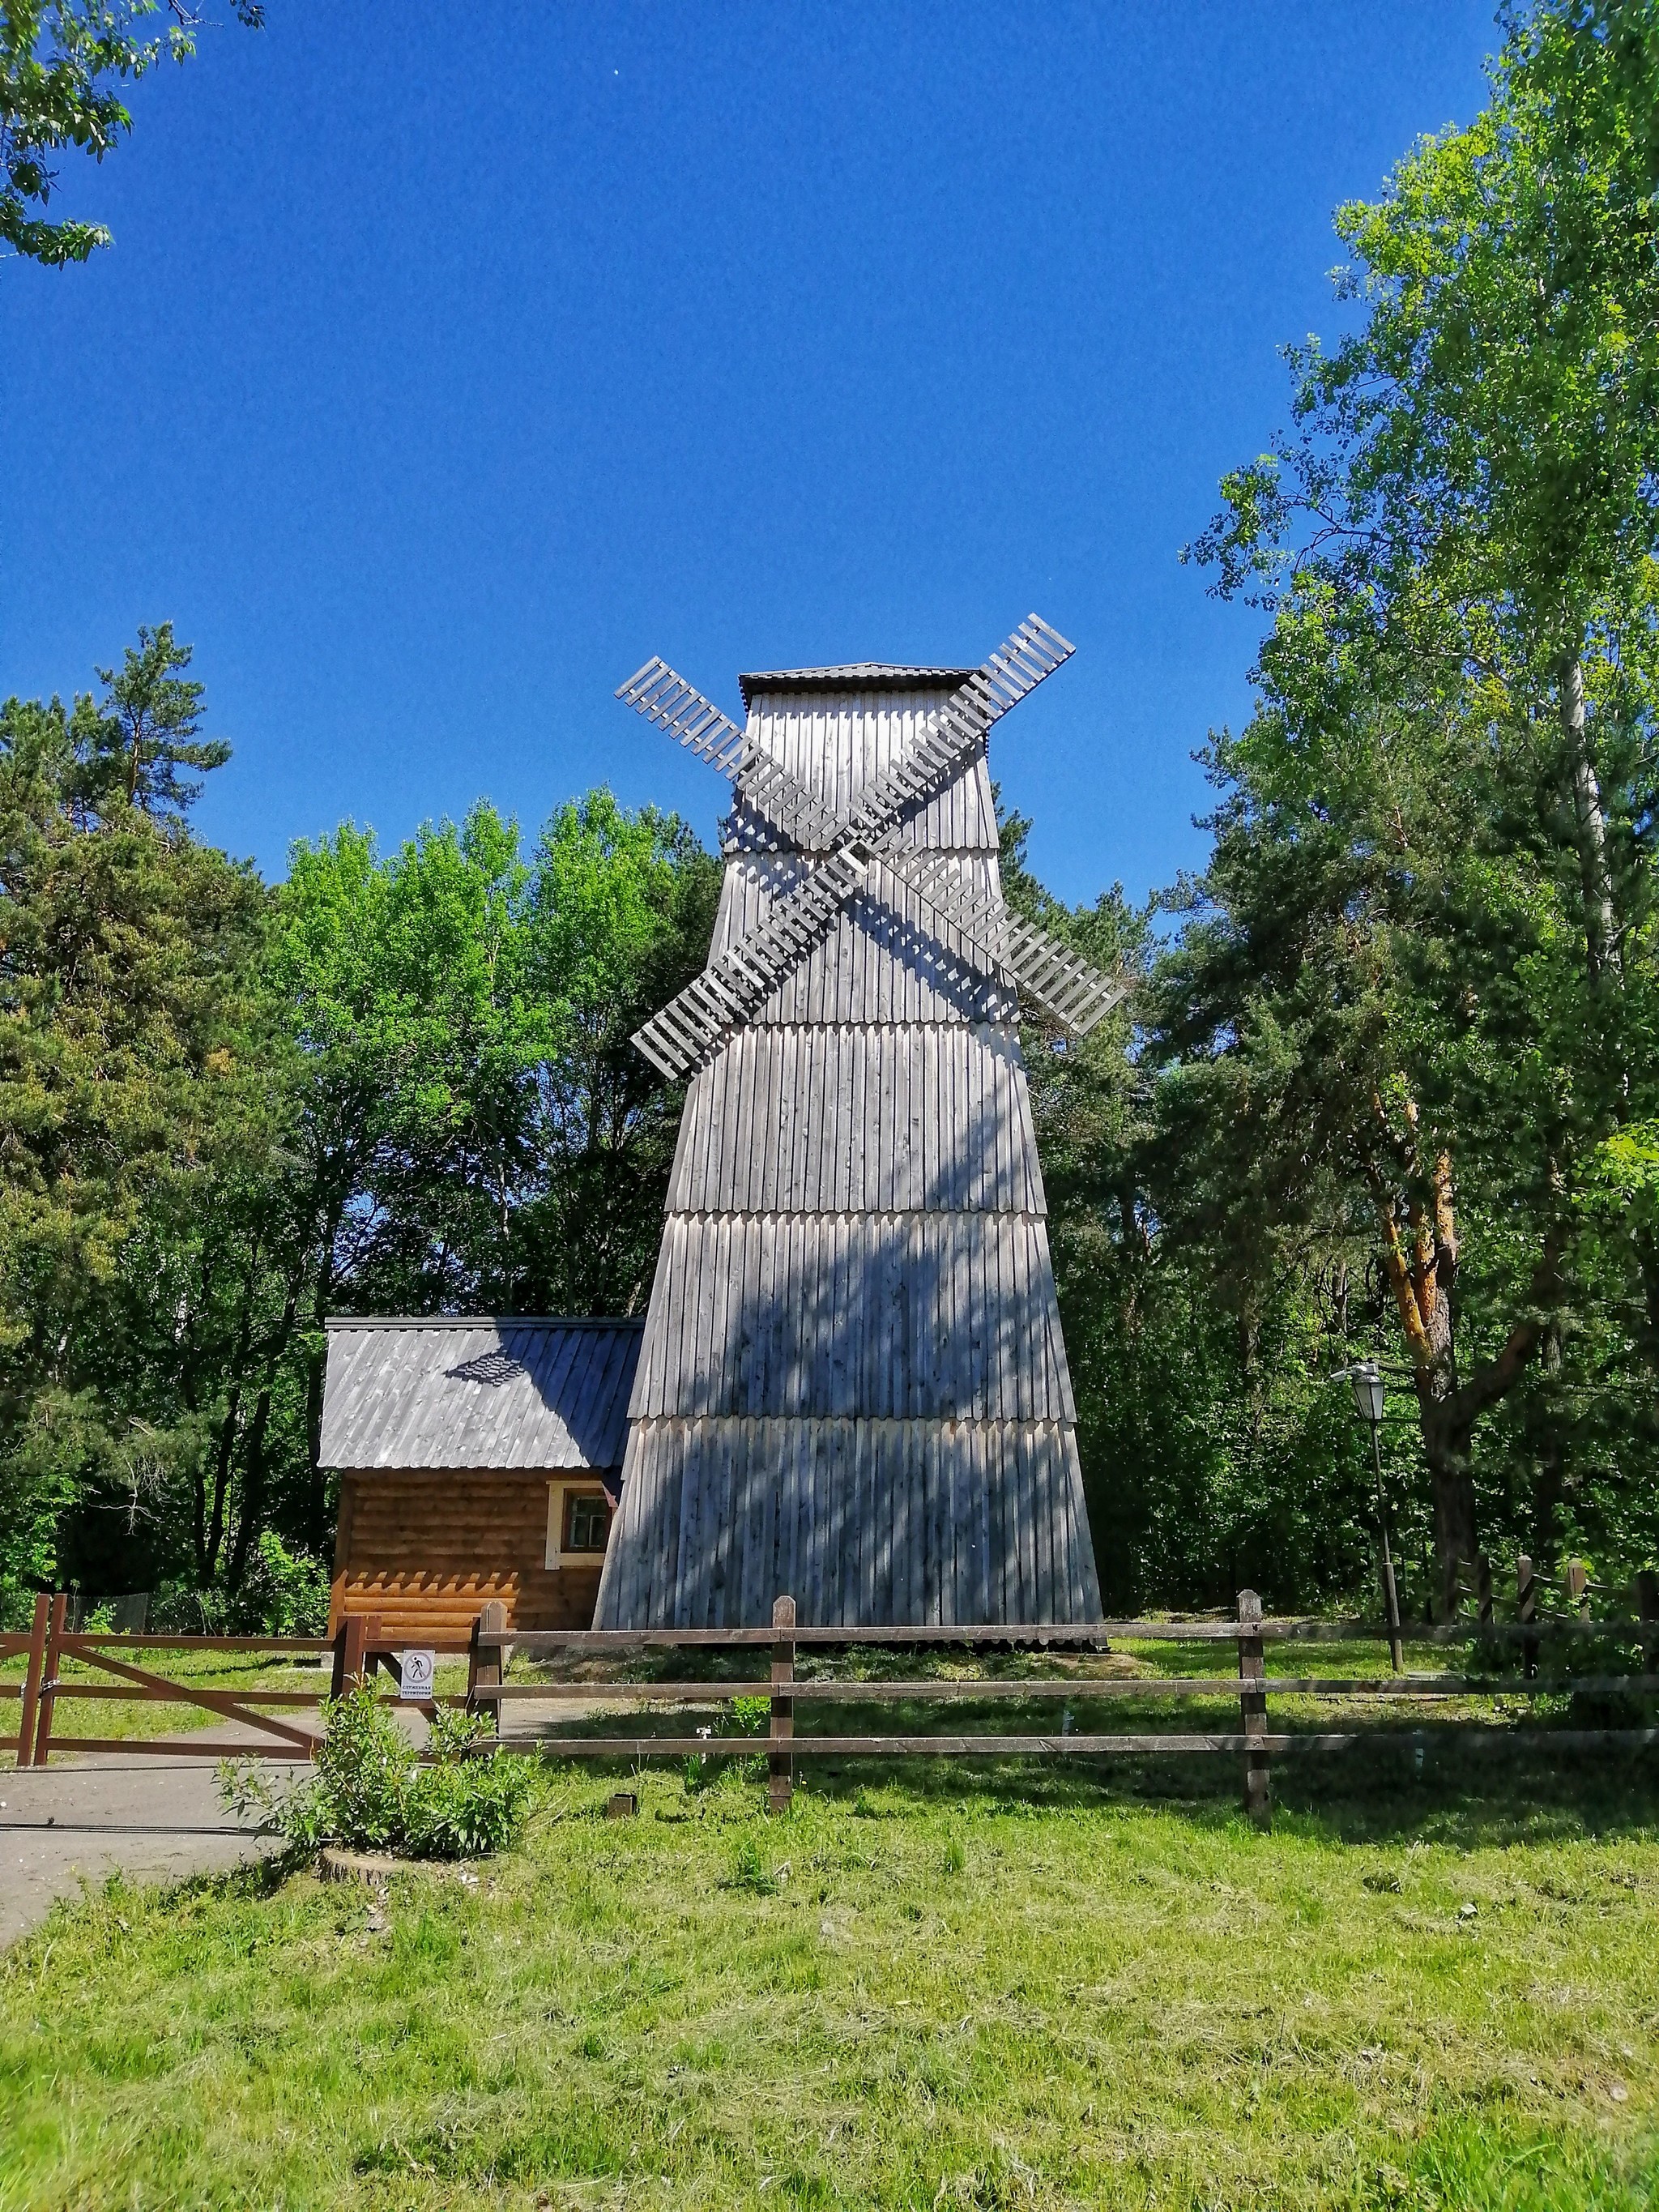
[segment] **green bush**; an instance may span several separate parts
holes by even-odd
[[[224,1590],[216,1586],[204,1589],[184,1579],[170,1578],[161,1581],[152,1594],[149,1625],[153,1632],[222,1636],[234,1632]]]
[[[240,1588],[233,1591],[216,1583],[204,1589],[182,1579],[162,1580],[152,1594],[149,1625],[157,1632],[233,1635],[312,1636],[326,1633],[330,1607],[330,1581],[326,1566],[304,1553],[290,1551],[274,1531],[266,1530],[253,1545]]]
[[[325,1633],[330,1609],[329,1572],[321,1563],[303,1553],[291,1553],[275,1532],[268,1530],[259,1536],[232,1607],[239,1632],[302,1636]]]
[[[289,1792],[277,1790],[259,1771],[227,1762],[220,1769],[221,1795],[238,1814],[258,1812],[299,1852],[333,1844],[424,1858],[451,1859],[483,1855],[507,1846],[520,1832],[527,1808],[532,1778],[525,1762],[506,1753],[476,1749],[492,1725],[487,1718],[440,1707],[433,1717],[427,1759],[417,1754],[370,1686],[362,1685],[323,1706],[324,1733],[312,1778]]]

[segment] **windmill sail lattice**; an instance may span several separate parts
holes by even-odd
[[[690,1073],[744,1019],[788,964],[803,955],[864,880],[871,858],[879,852],[939,918],[952,923],[994,966],[1008,969],[1043,1010],[1077,1034],[1087,1033],[1124,994],[1027,922],[1006,912],[998,888],[988,896],[963,894],[948,854],[903,851],[906,811],[982,749],[991,724],[1070,657],[1073,646],[1034,614],[977,671],[957,672],[961,684],[839,817],[778,759],[750,745],[747,736],[660,659],[653,659],[618,690],[618,696],[741,785],[744,805],[825,859],[754,938],[728,947],[633,1040],[644,1055],[672,1078]]]
[[[1091,1027],[1121,992],[1002,907],[985,737],[994,721],[1072,650],[1035,617],[979,671],[858,666],[744,678],[748,726],[741,730],[661,662],[647,664],[621,695],[735,783],[724,890],[708,970],[635,1040],[665,1073],[690,1078],[634,1396],[623,1488],[595,1619],[599,1626],[767,1625],[775,1595],[792,1592],[803,1623],[1014,1623],[1097,1619],[1099,1595],[1079,1469],[1073,1397],[1054,1298],[1043,1194],[1017,1033],[1018,987],[1077,1028]]]

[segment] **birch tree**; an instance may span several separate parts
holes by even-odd
[[[1273,617],[1261,660],[1261,705],[1249,732],[1212,757],[1224,793],[1218,864],[1195,898],[1183,1002],[1168,1031],[1172,1050],[1240,1064],[1319,978],[1342,1014],[1339,1051],[1310,1011],[1297,1048],[1324,1053],[1283,1094],[1317,1106],[1274,1203],[1311,1206],[1312,1166],[1363,1191],[1416,1389],[1445,1591],[1477,1542],[1468,1455],[1474,1423],[1516,1384],[1561,1305],[1584,1164],[1651,1090],[1651,892],[1653,579],[1659,544],[1659,311],[1650,118],[1633,88],[1655,36],[1647,11],[1570,7],[1510,18],[1487,110],[1470,126],[1419,142],[1376,201],[1340,210],[1336,227],[1352,257],[1337,285],[1358,319],[1339,343],[1291,348],[1293,431],[1224,483],[1224,509],[1192,552]],[[1468,1257],[1458,1190],[1465,1181],[1526,1222],[1530,1249],[1503,1338],[1473,1367],[1459,1354],[1459,1279]],[[1297,884],[1289,906],[1306,924],[1296,979],[1275,970],[1270,945],[1287,939],[1258,896],[1269,878]],[[1216,994],[1229,971],[1239,994],[1228,1027]]]

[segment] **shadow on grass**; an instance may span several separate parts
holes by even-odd
[[[1490,1746],[1469,1749],[1465,1729],[1401,1724],[1345,1753],[1285,1753],[1272,1761],[1273,1815],[1280,1828],[1358,1846],[1421,1838],[1462,1849],[1659,1834],[1659,1750],[1586,1752],[1512,1746],[1494,1725]],[[796,1788],[869,1816],[903,1818],[907,1812],[968,1808],[1012,1816],[1160,1807],[1208,1826],[1242,1818],[1243,1758],[1235,1753],[1202,1755],[803,1757],[796,1761]],[[549,1762],[594,1782],[637,1773],[634,1759],[583,1759]],[[952,1712],[953,1734],[1012,1733],[1007,1711]],[[915,1734],[938,1726],[936,1711],[923,1717],[887,1708],[881,1732]],[[616,1715],[564,1723],[561,1734],[602,1736],[619,1733]],[[833,1706],[814,1732],[851,1733],[832,1720]],[[659,1763],[667,1771],[681,1763],[669,1753]]]
[[[1411,1734],[1401,1730],[1399,1742],[1350,1753],[1286,1758],[1273,1763],[1274,1817],[1281,1828],[1358,1847],[1420,1838],[1461,1848],[1659,1834],[1659,1755],[1613,1768],[1607,1756],[1520,1754],[1500,1747],[1473,1758],[1450,1752],[1437,1756],[1429,1730],[1420,1772]],[[815,1795],[854,1804],[878,1791],[897,1814],[902,1799],[921,1807],[959,1806],[966,1800],[1005,1814],[1096,1811],[1127,1806],[1158,1807],[1207,1826],[1242,1820],[1242,1760],[1224,1754],[1188,1759],[1172,1756],[1087,1762],[968,1759],[801,1761],[797,1774]]]
[[[1424,1705],[1285,1696],[1274,1702],[1269,1725],[1278,1734],[1359,1730],[1365,1740],[1344,1751],[1281,1753],[1273,1759],[1273,1798],[1280,1826],[1358,1845],[1425,1838],[1457,1848],[1659,1833],[1659,1747],[1559,1748],[1510,1741],[1514,1720],[1533,1729],[1640,1725],[1652,1720],[1652,1703],[1602,1714],[1565,1696],[1497,1711],[1477,1693]],[[1119,1644],[1073,1660],[1018,1648],[975,1656],[932,1648],[855,1647],[833,1658],[804,1648],[799,1679],[877,1684],[968,1674],[1030,1685],[1032,1698],[798,1700],[796,1737],[933,1735],[1237,1733],[1241,1724],[1231,1646]],[[1208,1826],[1240,1815],[1243,1756],[1218,1754],[800,1757],[796,1785],[828,1802],[902,1811],[972,1804],[1005,1813],[1078,1812],[1132,1805],[1162,1806]],[[735,1735],[714,1705],[560,1717],[540,1732],[584,1737],[686,1735],[709,1726],[724,1740]],[[625,1671],[631,1680],[705,1682],[716,1696],[724,1685],[757,1680],[757,1653],[651,1652]],[[1375,1676],[1387,1668],[1374,1644],[1354,1643],[1270,1653],[1269,1673]],[[1474,1651],[1426,1645],[1407,1651],[1408,1670],[1484,1673]],[[603,1690],[621,1680],[616,1663],[601,1660],[538,1672]],[[1161,1677],[1214,1675],[1215,1695],[1159,1696]],[[635,1771],[632,1761],[580,1759],[569,1765],[596,1780]],[[1133,1692],[1091,1697],[1091,1679],[1136,1683]]]

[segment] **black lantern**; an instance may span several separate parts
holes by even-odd
[[[1376,1360],[1368,1359],[1356,1363],[1345,1372],[1350,1382],[1358,1414],[1375,1429],[1380,1426],[1383,1415],[1383,1386],[1380,1370]]]

